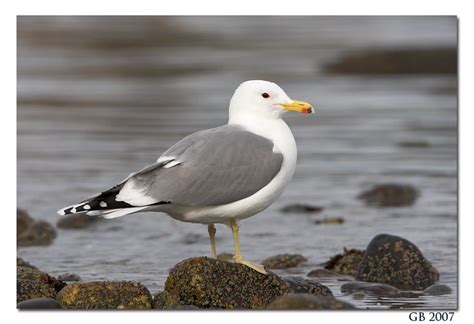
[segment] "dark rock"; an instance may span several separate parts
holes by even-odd
[[[141,283],[127,282],[117,282],[106,281],[102,282],[72,283],[67,286],[58,293],[57,299],[64,308],[71,309],[150,309],[152,306],[152,297],[149,291]]]
[[[26,280],[38,282],[52,287],[58,293],[62,288],[66,286],[66,284],[60,280],[59,280],[52,276],[35,268],[23,267],[17,267],[17,280]]]
[[[351,297],[356,300],[364,300],[367,296],[364,292],[358,291],[360,292],[355,292],[351,294]]]
[[[304,262],[308,260],[303,256],[299,254],[280,254],[268,258],[263,261],[262,263],[266,268],[271,269],[285,269],[295,267]]]
[[[315,309],[329,309],[334,310],[355,309],[354,306],[346,302],[338,300],[333,297],[316,296],[308,294],[298,294],[290,293],[279,297],[268,306],[267,309],[278,310],[292,310]]]
[[[341,292],[346,294],[350,294],[358,292],[362,292],[370,295],[374,295],[380,297],[398,297],[400,294],[400,290],[397,288],[386,284],[374,283],[370,283],[364,282],[357,281],[353,282],[344,283],[341,287]]]
[[[323,207],[315,206],[304,204],[291,204],[293,205],[288,205],[280,209],[281,212],[286,213],[319,213],[324,209]]]
[[[86,214],[70,214],[72,215],[68,215],[62,216],[56,224],[57,227],[63,229],[79,229],[86,228],[96,223],[102,218],[98,217],[93,217],[89,216]]]
[[[166,291],[162,291],[154,296],[153,303],[153,308],[155,309],[170,310],[195,310],[200,309],[196,306],[192,305],[181,305],[177,299],[177,298],[170,294]]]
[[[82,281],[81,277],[79,275],[71,273],[67,273],[58,276],[58,280],[69,282],[77,282]]]
[[[416,201],[419,195],[419,191],[410,185],[392,184],[383,184],[375,186],[371,189],[360,194],[357,198],[365,201],[366,204],[370,206],[381,207],[398,207],[409,206],[413,205]]]
[[[305,279],[301,277],[290,276],[282,278],[288,283],[289,287],[289,293],[302,293],[320,296],[333,296],[333,295],[330,289],[313,279]]]
[[[344,247],[344,251],[343,254],[338,254],[334,256],[328,261],[327,261],[324,268],[333,271],[340,274],[352,275],[352,276],[356,275],[359,266],[365,252],[360,250],[354,249],[348,249]]]
[[[17,257],[17,267],[25,267],[34,269],[38,269],[36,267],[30,264],[30,263],[19,257]]]
[[[41,298],[56,298],[57,293],[55,289],[51,286],[40,281],[29,280],[25,279],[17,279],[17,303],[23,302],[23,301],[32,299]]]
[[[452,293],[452,289],[448,286],[443,284],[435,284],[430,286],[423,291],[424,294],[431,296],[436,296],[448,294]]]
[[[271,272],[265,275],[258,272],[244,265],[212,259],[205,257],[198,257],[184,260],[177,264],[171,271],[165,283],[165,291],[174,297],[180,305],[193,305],[200,308],[248,309],[263,309],[277,297],[287,292],[289,288],[287,283]]]
[[[24,246],[47,245],[52,244],[52,242],[56,236],[56,233],[52,225],[44,221],[36,221],[31,218],[26,211],[19,209],[17,211],[17,246]]]
[[[314,223],[318,225],[325,224],[331,224],[329,225],[336,224],[342,224],[345,222],[344,218],[340,217],[327,217],[319,220],[315,220]]]
[[[388,284],[403,290],[422,290],[433,284],[439,280],[439,273],[423,255],[417,247],[409,241],[400,237],[387,234],[380,234],[372,239],[367,248],[355,278],[360,281],[373,282]]]
[[[31,299],[23,301],[17,304],[17,309],[23,310],[26,309],[40,310],[41,309],[62,309],[61,305],[54,299],[50,298],[34,298],[36,299]]]
[[[418,48],[376,49],[370,49],[349,54],[338,62],[325,65],[323,68],[325,72],[337,74],[383,75],[392,74],[457,74],[457,48],[449,48],[441,47],[439,48]]]

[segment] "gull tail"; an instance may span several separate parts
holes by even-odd
[[[89,216],[98,216],[107,219],[115,218],[143,211],[154,205],[166,204],[170,202],[160,202],[155,204],[142,206],[135,206],[123,201],[117,201],[116,198],[126,182],[125,181],[120,184],[95,196],[75,204],[56,211],[60,216],[75,214],[86,214]]]

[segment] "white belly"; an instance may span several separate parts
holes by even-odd
[[[228,224],[231,219],[240,220],[255,215],[269,206],[280,196],[293,176],[295,170],[297,157],[297,150],[295,141],[291,131],[284,121],[280,119],[277,124],[271,124],[266,128],[259,125],[259,131],[251,130],[260,135],[272,139],[275,146],[275,150],[283,154],[283,160],[281,170],[268,184],[253,195],[241,200],[228,204],[217,206],[195,207],[189,207],[172,205],[164,206],[159,210],[167,213],[172,217],[181,221],[207,224],[214,223],[221,223]]]

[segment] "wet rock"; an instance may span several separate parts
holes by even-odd
[[[149,291],[141,283],[127,282],[117,282],[106,281],[102,282],[72,283],[67,286],[59,292],[57,299],[64,308],[71,309],[150,309],[152,306],[152,297]]]
[[[436,296],[448,294],[452,293],[452,289],[448,286],[443,284],[434,284],[425,289],[423,292],[426,295],[432,296]]]
[[[357,281],[353,282],[344,283],[341,287],[341,292],[347,294],[352,294],[358,292],[362,292],[370,295],[374,295],[380,297],[398,297],[400,294],[400,290],[392,286],[385,284],[374,283],[370,283],[364,282]]]
[[[47,245],[51,244],[55,237],[56,237],[56,233],[52,225],[44,221],[36,221],[31,218],[26,211],[19,209],[17,211],[17,246],[26,246]]]
[[[338,254],[334,256],[328,261],[327,261],[324,268],[333,271],[340,274],[351,275],[353,276],[356,275],[359,266],[364,254],[364,251],[355,249],[348,249],[344,247],[344,251],[343,254]]]
[[[327,224],[331,225],[336,224],[342,224],[345,222],[344,218],[340,217],[328,217],[318,220],[316,220],[313,222],[317,225]]]
[[[200,309],[196,306],[192,305],[181,305],[175,296],[174,296],[170,294],[166,291],[162,291],[154,296],[153,303],[153,308],[155,309],[170,310],[193,310]]]
[[[36,267],[30,264],[30,263],[19,257],[17,257],[17,267],[25,267],[34,269],[38,269]]]
[[[271,269],[285,269],[295,267],[304,262],[308,260],[303,256],[299,254],[280,254],[268,258],[263,261],[262,263],[266,268]]]
[[[381,283],[387,284],[403,290],[422,290],[433,284],[439,280],[439,273],[423,255],[419,249],[411,242],[403,238],[397,236],[386,234],[380,234],[372,239],[367,248],[355,278],[361,281]]]
[[[36,282],[44,284],[49,286],[57,292],[58,292],[67,285],[63,282],[50,275],[35,268],[25,267],[17,267],[17,280],[23,280]]]
[[[305,279],[301,277],[293,276],[292,276],[282,278],[288,283],[289,287],[289,293],[302,293],[320,296],[333,296],[331,290],[327,287],[321,284],[317,281],[313,279]]]
[[[67,282],[77,282],[82,281],[81,277],[79,275],[71,273],[67,273],[58,276],[58,280],[64,281]]]
[[[205,257],[198,257],[184,260],[174,266],[167,279],[165,285],[166,292],[174,297],[180,305],[193,305],[200,308],[249,309],[263,309],[277,297],[287,292],[289,288],[287,283],[271,272],[266,275],[259,273],[245,265],[222,261]]]
[[[457,52],[456,48],[442,48],[424,48],[370,49],[349,54],[338,62],[325,65],[323,68],[326,72],[336,74],[382,75],[393,74],[457,74]]]
[[[79,229],[86,228],[98,222],[102,218],[98,217],[93,217],[89,216],[86,214],[71,214],[73,215],[68,215],[62,216],[56,224],[57,227],[63,229]]]
[[[34,298],[36,299],[31,299],[23,301],[17,304],[17,309],[23,310],[24,309],[40,310],[43,309],[62,309],[62,307],[55,299],[49,298]]]
[[[280,209],[281,212],[286,213],[320,213],[324,209],[323,207],[315,206],[304,204],[291,204],[293,205],[288,205]]]
[[[40,298],[56,298],[57,293],[55,289],[51,286],[40,281],[36,281],[23,279],[17,279],[17,303],[27,300],[31,299]]]
[[[315,309],[329,309],[336,310],[351,309],[355,309],[354,306],[346,302],[338,300],[333,297],[316,296],[308,294],[298,294],[290,293],[279,297],[268,306],[267,309],[278,310],[292,310]]]
[[[410,206],[414,204],[419,196],[419,193],[417,189],[410,185],[392,184],[383,184],[375,186],[371,189],[360,194],[357,198],[361,200],[364,200],[366,204],[370,206],[381,207],[397,207]]]

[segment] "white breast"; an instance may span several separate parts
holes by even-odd
[[[264,124],[253,125],[246,122],[246,127],[248,130],[272,140],[274,144],[274,150],[283,154],[283,160],[281,170],[272,180],[269,184],[250,197],[225,205],[196,208],[182,207],[170,205],[166,210],[162,210],[171,216],[181,221],[201,223],[228,223],[231,218],[240,220],[254,215],[263,210],[273,203],[282,193],[293,176],[295,170],[297,158],[297,150],[295,141],[292,133],[287,124],[281,119],[275,119]]]

